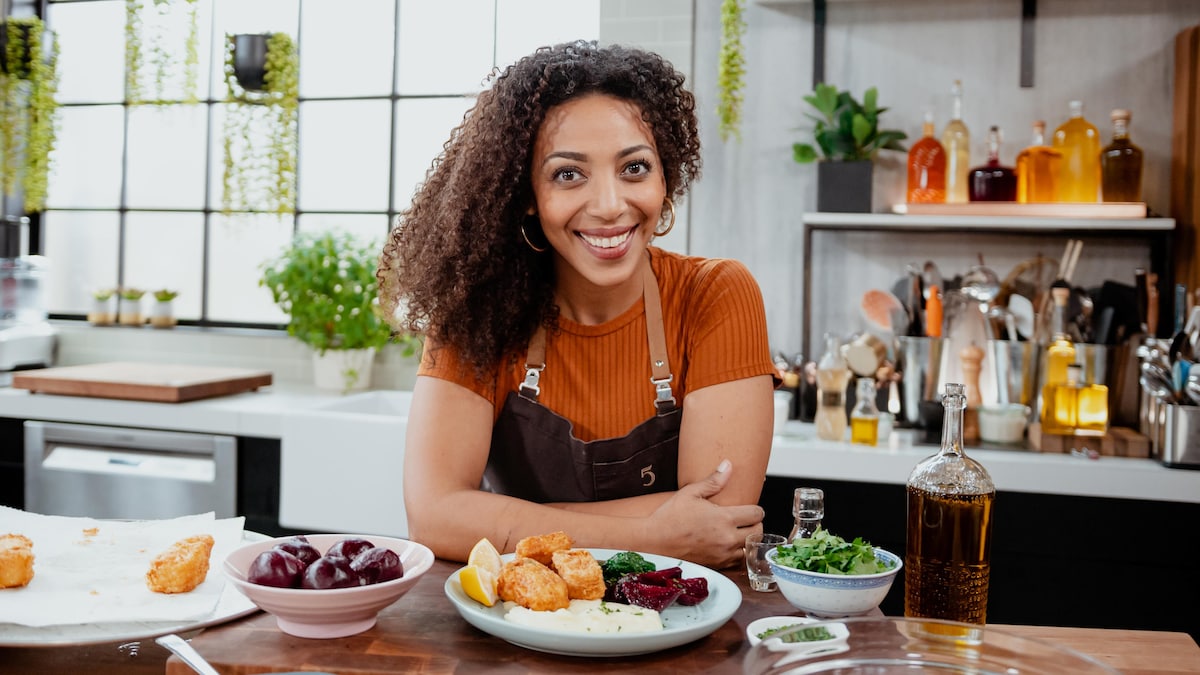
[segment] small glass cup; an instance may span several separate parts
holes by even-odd
[[[787,539],[783,535],[763,533],[756,533],[748,536],[745,541],[744,554],[750,587],[755,591],[770,592],[777,590],[777,585],[766,557],[768,552],[780,545],[787,543]]]

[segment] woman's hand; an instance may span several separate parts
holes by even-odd
[[[721,506],[710,499],[722,491],[730,479],[733,464],[724,459],[715,471],[705,478],[680,488],[645,521],[650,540],[657,539],[662,543],[647,549],[715,568],[728,567],[742,563],[744,542],[747,535],[761,530],[764,511],[757,505]]]

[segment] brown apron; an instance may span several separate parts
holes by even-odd
[[[517,391],[509,392],[493,432],[490,452],[482,483],[483,489],[539,503],[601,501],[678,489],[677,468],[681,413],[670,387],[672,377],[668,362],[660,296],[654,272],[647,263],[644,276],[644,300],[656,414],[621,437],[582,442],[574,436],[572,422],[538,403],[540,373],[545,367],[545,330],[540,326],[530,342],[526,362],[526,378]]]

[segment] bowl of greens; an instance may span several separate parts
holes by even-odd
[[[791,544],[780,545],[766,555],[780,590],[791,605],[811,615],[822,617],[842,617],[864,614],[876,608],[886,596],[902,566],[902,560],[893,553],[871,545],[860,537],[849,541],[819,528],[811,538],[797,539]]]

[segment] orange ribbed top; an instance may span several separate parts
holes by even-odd
[[[674,394],[680,406],[688,392],[710,385],[766,374],[778,375],[770,357],[764,306],[759,287],[747,268],[736,260],[691,257],[650,247],[651,263],[661,291],[665,332]],[[655,413],[643,300],[639,300],[619,316],[601,325],[585,325],[560,317],[557,330],[547,331],[545,368],[541,374],[539,402],[574,423],[574,435],[584,441],[622,436]],[[523,352],[516,366],[481,382],[452,349],[426,346],[418,374],[456,382],[491,401],[498,416],[508,392],[516,390],[525,377]]]

